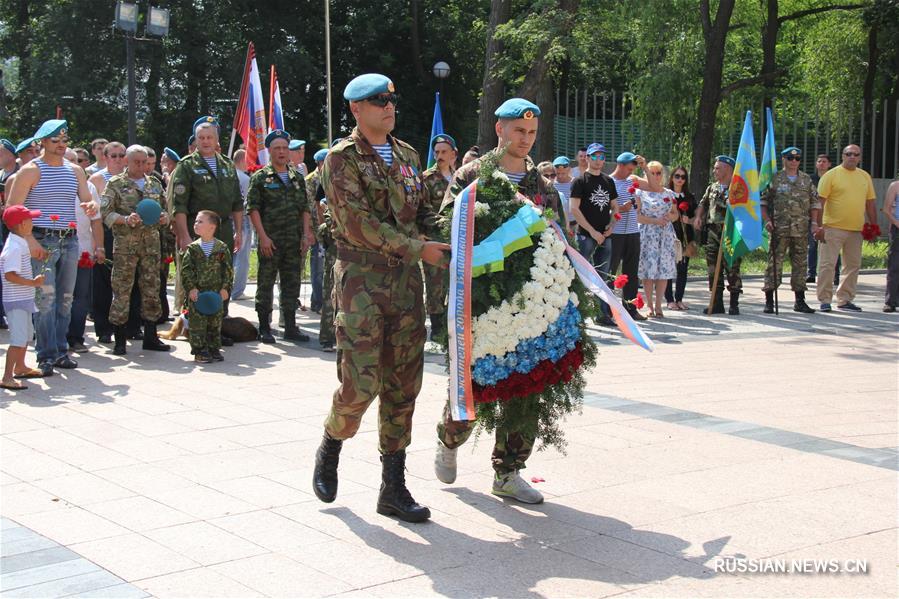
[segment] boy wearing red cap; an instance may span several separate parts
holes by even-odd
[[[44,283],[44,275],[32,276],[31,258],[26,237],[32,235],[32,219],[41,216],[41,211],[30,210],[23,205],[13,205],[3,211],[3,220],[10,232],[0,254],[0,271],[3,277],[2,297],[10,332],[10,346],[7,353],[5,371],[0,388],[14,390],[26,389],[28,387],[15,379],[22,378],[33,378],[41,376],[41,372],[27,367],[25,363],[26,348],[29,340],[33,338],[32,314],[36,312],[35,303],[35,289]]]

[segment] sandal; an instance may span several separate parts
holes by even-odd
[[[681,302],[677,302],[678,309],[684,311],[689,310],[689,308],[685,303]]]
[[[12,376],[16,379],[20,379],[43,378],[43,373],[39,370],[30,368],[25,371],[21,373],[17,373]]]
[[[667,309],[675,311],[680,309],[677,304],[678,303],[672,302],[668,302],[667,305]]]
[[[20,383],[18,384],[12,384],[4,383],[0,382],[0,388],[15,391],[28,389],[28,386]]]

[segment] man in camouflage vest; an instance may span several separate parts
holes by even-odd
[[[451,218],[455,198],[471,183],[477,179],[482,160],[503,152],[498,164],[521,194],[529,198],[537,205],[551,207],[559,216],[558,205],[549,198],[559,198],[548,191],[551,186],[538,170],[528,155],[536,138],[540,108],[525,99],[513,98],[503,103],[495,112],[497,117],[496,130],[499,142],[497,148],[461,167],[456,171],[444,197],[440,213],[446,218]],[[543,495],[527,483],[519,474],[531,453],[535,442],[535,437],[522,431],[511,431],[498,426],[492,458],[492,463],[495,474],[492,491],[496,495],[531,504],[542,503]],[[448,484],[454,482],[456,476],[458,447],[468,439],[475,425],[475,421],[453,421],[448,398],[441,421],[437,427],[438,440],[435,461],[435,472],[439,480]]]
[[[270,327],[273,302],[273,290],[275,279],[280,275],[280,290],[279,305],[284,322],[284,339],[307,342],[310,338],[301,332],[296,324],[296,313],[300,288],[301,259],[306,248],[311,245],[313,237],[311,222],[303,177],[289,162],[288,144],[291,136],[284,130],[274,130],[265,137],[265,144],[270,154],[270,163],[251,176],[247,198],[247,209],[258,237],[258,269],[255,307],[259,321],[259,340],[265,343],[275,343]]]
[[[160,230],[170,222],[164,207],[164,191],[158,179],[145,174],[148,156],[144,146],[133,145],[126,149],[127,167],[123,172],[110,178],[103,192],[101,206],[103,221],[113,234],[112,303],[109,313],[109,320],[114,326],[114,355],[126,354],[126,336],[125,325],[128,319],[132,289],[136,277],[140,291],[141,315],[144,326],[143,349],[166,352],[171,348],[158,339],[156,328],[162,313],[160,301]],[[158,223],[145,224],[136,210],[138,203],[145,199],[149,199],[159,203],[161,212]]]
[[[432,137],[431,144],[435,161],[435,165],[424,171],[422,175],[426,201],[434,212],[438,212],[455,169],[458,153],[455,140],[447,134],[440,134]],[[424,264],[424,269],[426,292],[426,308],[431,324],[431,337],[445,335],[448,285],[447,270]]]
[[[382,482],[377,504],[378,513],[396,516],[405,521],[420,522],[431,517],[428,508],[415,503],[405,484],[405,449],[410,442],[413,410],[422,382],[425,332],[422,282],[419,261],[434,265],[445,263],[449,245],[421,238],[435,227],[435,218],[424,202],[418,154],[411,146],[389,135],[394,128],[397,97],[393,82],[381,74],[365,74],[350,81],[343,94],[358,125],[349,136],[335,145],[325,160],[322,178],[333,222],[332,231],[337,250],[335,269],[336,327],[339,388],[334,392],[331,411],[325,422],[325,434],[316,455],[313,483],[314,494],[324,502],[334,501],[337,491],[337,470],[342,441],[354,436],[370,403],[379,396],[379,448],[382,464]]]
[[[802,152],[794,146],[781,151],[783,170],[775,174],[761,199],[761,210],[766,229],[771,236],[763,289],[766,297],[764,313],[774,314],[774,291],[780,286],[784,256],[789,251],[791,266],[791,287],[795,295],[794,311],[810,314],[816,312],[805,302],[807,260],[808,256],[808,231],[811,222],[816,223],[820,204],[815,186],[808,175],[798,170]]]
[[[714,281],[718,254],[726,216],[728,197],[728,189],[732,179],[735,160],[728,156],[722,155],[717,157],[713,169],[713,176],[715,180],[706,190],[695,213],[694,228],[699,232],[705,225],[707,229],[706,256],[709,288],[714,298],[711,314],[724,313],[723,300],[724,282],[726,278],[730,297],[729,315],[739,315],[739,296],[742,291],[741,259],[734,260],[733,265],[728,265],[726,260],[722,260],[716,288],[712,289]],[[702,312],[708,315],[708,306]]]

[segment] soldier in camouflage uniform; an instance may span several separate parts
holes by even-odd
[[[450,135],[440,134],[432,137],[431,146],[435,160],[435,165],[422,173],[426,201],[435,213],[439,210],[455,169],[458,152],[455,140]],[[448,271],[444,269],[423,265],[426,288],[426,309],[431,322],[431,338],[445,336],[448,283]]]
[[[809,176],[798,169],[802,151],[795,147],[788,147],[782,153],[783,170],[775,174],[761,199],[762,217],[771,239],[763,290],[766,296],[765,313],[774,313],[774,290],[780,286],[784,256],[789,250],[791,265],[791,287],[795,295],[794,312],[815,313],[805,302],[807,260],[808,256],[808,232],[811,222],[817,222],[817,213],[821,209],[816,187]]]
[[[259,339],[265,343],[275,343],[270,327],[273,302],[273,290],[275,279],[280,275],[280,290],[279,305],[284,322],[284,339],[308,342],[309,337],[301,332],[296,324],[296,313],[300,288],[301,259],[304,251],[312,242],[311,222],[303,178],[299,172],[289,164],[288,143],[291,136],[284,130],[274,130],[266,136],[265,143],[270,153],[270,163],[251,176],[247,198],[247,209],[258,236],[258,269],[255,307],[259,321]]]
[[[317,244],[324,253],[322,272],[322,291],[320,315],[319,343],[322,351],[330,353],[334,351],[336,341],[334,327],[334,304],[332,296],[334,285],[333,271],[336,260],[336,248],[330,230],[332,220],[329,212],[321,179],[321,173],[328,150],[323,149],[316,152],[314,157],[318,167],[306,178],[307,186],[307,196],[314,207],[311,211],[313,215],[313,223]]]
[[[205,363],[224,360],[220,351],[221,343],[220,333],[224,309],[213,315],[202,315],[195,307],[200,292],[211,291],[219,293],[224,301],[228,299],[233,285],[233,269],[231,253],[224,242],[214,237],[215,231],[220,221],[218,215],[211,211],[201,210],[194,221],[194,232],[198,235],[198,239],[188,245],[183,254],[181,274],[183,288],[188,297],[188,318],[191,349],[197,362]]]
[[[535,138],[540,110],[537,106],[525,100],[513,98],[502,104],[495,113],[498,118],[496,129],[499,140],[498,148],[458,168],[446,192],[440,214],[445,218],[451,218],[453,204],[457,195],[477,179],[482,160],[506,149],[499,161],[499,166],[518,187],[518,191],[538,205],[553,204],[549,206],[559,215],[558,206],[552,202],[548,184],[528,155]],[[534,436],[523,432],[497,428],[492,463],[495,474],[492,493],[526,503],[539,503],[543,501],[543,495],[531,486],[519,475],[532,451],[535,440]],[[469,437],[475,425],[475,421],[453,421],[448,399],[441,420],[437,427],[438,441],[434,468],[438,479],[448,484],[454,482],[456,475],[456,456],[458,449]]]
[[[125,171],[112,177],[107,184],[102,195],[101,208],[104,222],[113,234],[113,267],[111,275],[112,303],[109,313],[109,320],[114,326],[115,343],[113,353],[120,356],[126,354],[126,336],[125,325],[128,320],[132,289],[136,277],[140,291],[141,315],[144,322],[143,350],[167,351],[171,348],[159,340],[156,330],[157,324],[161,316],[160,291],[160,230],[168,224],[169,220],[164,208],[164,194],[162,186],[158,179],[145,174],[147,153],[143,146],[133,145],[126,150],[128,165]],[[161,212],[159,223],[145,226],[136,210],[137,204],[146,198],[160,203]]]
[[[728,197],[728,190],[733,174],[735,162],[733,158],[721,155],[717,157],[713,169],[714,181],[706,190],[701,200],[694,219],[694,227],[698,232],[705,225],[707,229],[706,256],[709,288],[715,297],[711,314],[724,313],[723,301],[724,281],[726,277],[730,297],[729,315],[739,315],[739,296],[742,291],[741,259],[736,259],[731,267],[722,258],[717,288],[712,290],[720,244],[726,216]],[[707,306],[702,313],[708,313]]]
[[[324,438],[316,455],[313,489],[318,498],[329,503],[336,497],[338,459],[343,440],[354,436],[370,403],[379,396],[379,446],[382,464],[382,483],[376,511],[415,523],[430,518],[429,510],[415,502],[405,485],[405,449],[410,442],[413,410],[422,382],[425,333],[422,284],[419,259],[431,264],[445,263],[446,244],[421,239],[435,227],[435,218],[424,202],[418,154],[412,147],[390,135],[395,123],[396,96],[392,81],[383,75],[369,74],[357,77],[348,84],[343,94],[358,125],[350,136],[335,145],[325,159],[323,179],[333,221],[332,232],[337,249],[337,261],[334,267],[339,388],[334,393],[331,411],[326,420]]]

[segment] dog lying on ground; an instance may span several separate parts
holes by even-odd
[[[244,342],[255,341],[258,336],[258,330],[250,321],[245,318],[239,317],[224,317],[222,324],[222,335],[229,337],[236,342]],[[180,337],[188,338],[189,325],[186,315],[182,314],[177,317],[168,331],[158,336],[167,340],[174,340]]]

